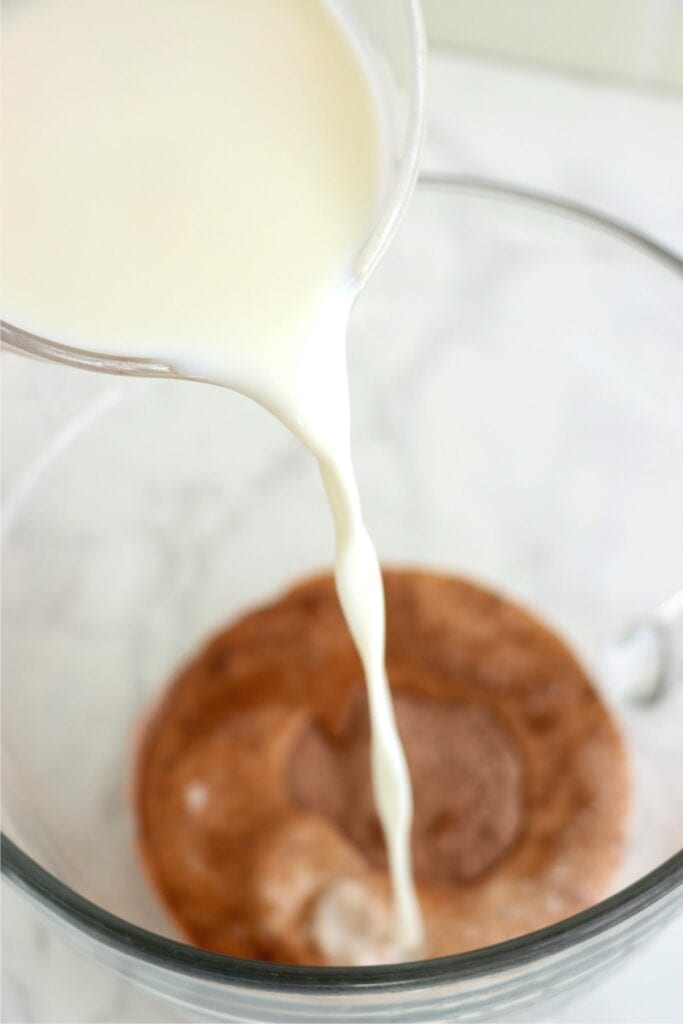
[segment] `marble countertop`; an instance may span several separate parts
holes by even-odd
[[[473,58],[439,54],[432,58],[431,109],[424,167],[430,171],[479,175],[542,190],[590,204],[640,228],[678,251],[683,251],[683,139],[679,130],[683,114],[683,97],[674,93],[647,91],[588,78],[576,78]],[[2,1021],[155,1022],[182,1020],[172,1008],[81,957],[19,896],[5,885],[3,899]],[[678,1022],[683,1017],[679,951],[683,943],[683,919],[671,924],[629,967],[553,1016],[555,1022]]]

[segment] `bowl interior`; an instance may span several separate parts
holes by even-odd
[[[643,875],[680,848],[683,838],[683,791],[680,738],[683,727],[683,685],[650,709],[620,704],[601,668],[606,651],[631,621],[645,615],[683,586],[683,344],[683,295],[675,273],[605,231],[507,201],[421,188],[395,243],[354,309],[349,344],[357,468],[368,524],[384,561],[426,565],[474,577],[521,601],[561,632],[595,673],[622,724],[633,759],[634,809],[628,850],[615,889]],[[173,934],[138,868],[129,795],[131,757],[142,717],[170,675],[209,633],[232,616],[331,561],[332,529],[312,460],[275,420],[245,399],[219,388],[188,382],[106,378],[9,354],[4,355],[3,780],[6,828],[22,848],[66,885],[108,911],[160,934]]]

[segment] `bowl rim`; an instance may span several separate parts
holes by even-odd
[[[346,992],[376,994],[405,989],[428,988],[457,980],[474,980],[548,957],[593,938],[654,906],[683,886],[683,849],[631,884],[589,908],[542,929],[480,949],[429,960],[363,967],[316,967],[291,965],[244,959],[208,951],[146,930],[106,911],[58,880],[3,833],[0,848],[3,876],[45,909],[96,941],[119,952],[176,973],[198,979],[244,987],[316,995]],[[422,174],[419,183],[422,190],[440,190],[532,205],[612,233],[683,278],[683,258],[645,233],[588,206],[555,196],[502,182],[467,176]]]
[[[192,978],[244,987],[300,993],[310,996],[353,991],[374,994],[418,988],[429,988],[458,980],[475,980],[551,956],[591,939],[631,919],[683,887],[683,849],[662,864],[621,891],[562,921],[516,938],[468,952],[428,960],[362,967],[326,967],[300,966],[245,959],[212,952],[149,931],[100,908],[55,878],[3,834],[1,843],[2,873],[17,887],[79,931],[125,955]]]

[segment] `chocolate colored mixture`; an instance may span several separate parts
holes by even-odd
[[[136,793],[140,850],[154,885],[187,938],[200,946],[234,955],[298,963],[326,963],[318,938],[329,896],[340,883],[353,882],[363,904],[389,915],[385,852],[370,790],[369,728],[361,668],[339,608],[331,576],[313,578],[218,634],[176,679],[146,725],[137,760]],[[589,906],[603,895],[622,848],[628,795],[628,774],[624,750],[615,725],[582,669],[561,641],[521,609],[470,582],[426,572],[386,571],[388,670],[415,791],[414,862],[427,929],[427,957],[460,952],[534,930]]]

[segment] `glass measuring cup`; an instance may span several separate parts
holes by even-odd
[[[377,264],[399,222],[415,184],[423,132],[425,89],[426,45],[419,0],[375,0],[370,5],[358,0],[334,0],[334,5],[345,23],[349,26],[355,41],[365,57],[379,103],[387,155],[387,169],[377,213],[356,261],[353,285],[358,290]],[[2,321],[1,334],[4,343],[27,354],[50,359],[93,370],[123,375],[166,377],[187,376],[169,363],[139,357],[133,350],[126,358],[74,347],[61,340],[38,337],[20,324]]]

